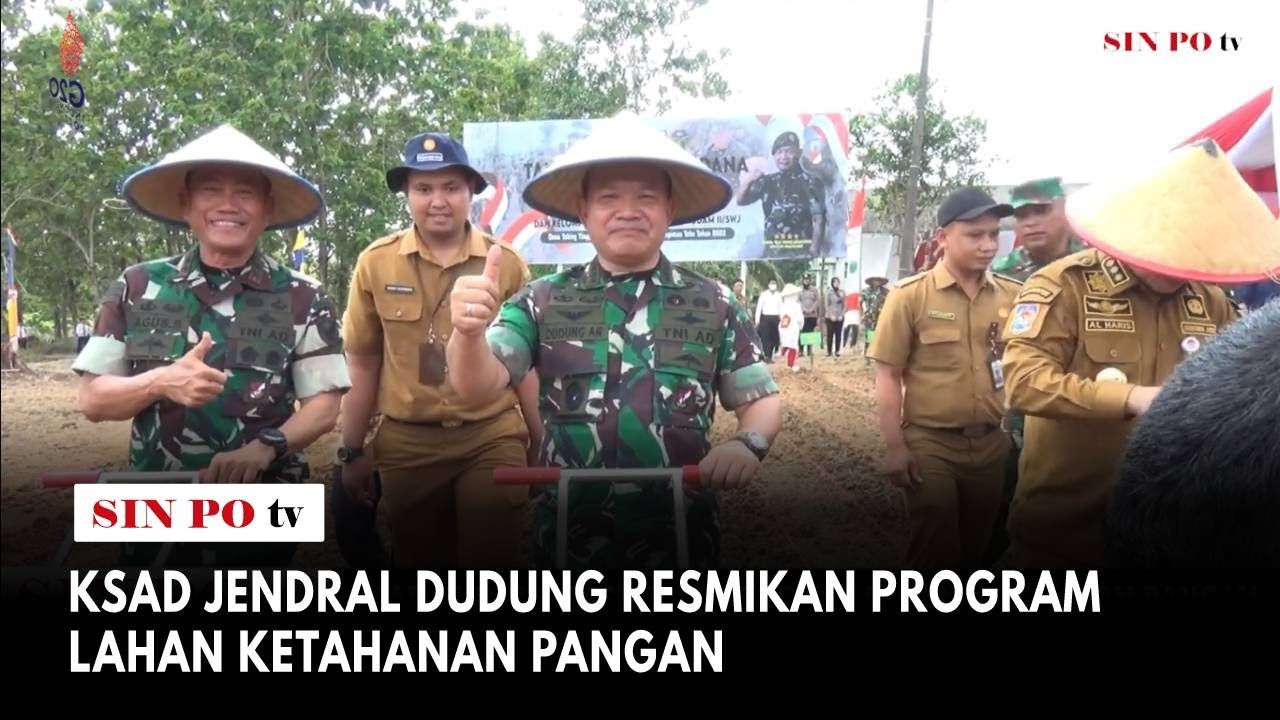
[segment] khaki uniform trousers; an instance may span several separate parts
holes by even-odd
[[[488,419],[445,428],[438,424],[413,424],[384,418],[370,446],[382,479],[382,502],[389,516],[396,567],[405,569],[440,568],[511,569],[526,566],[520,549],[524,510],[530,493],[526,486],[501,486],[494,484],[493,471],[499,467],[525,467],[528,430],[520,413],[513,409]]]
[[[995,427],[981,437],[971,437],[961,432],[908,425],[904,430],[904,438],[923,475],[923,485],[903,491],[911,524],[911,537],[906,559],[906,567],[924,570],[977,568],[989,543],[1001,500],[1006,457],[1011,445],[1008,435]]]

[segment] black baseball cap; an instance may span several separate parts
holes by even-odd
[[[485,189],[488,183],[478,171],[470,165],[466,151],[462,144],[447,135],[436,133],[423,133],[412,138],[406,143],[403,164],[388,170],[386,174],[387,185],[394,193],[404,190],[407,177],[411,170],[432,171],[452,167],[460,167],[471,177],[473,192],[478,193]]]
[[[967,187],[956,190],[946,197],[939,207],[937,217],[938,226],[943,227],[957,220],[971,220],[988,213],[994,213],[999,219],[1013,214],[1012,205],[997,202],[985,192],[976,188]]]

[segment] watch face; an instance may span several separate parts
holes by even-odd
[[[751,432],[747,432],[740,436],[747,446],[758,456],[761,456],[768,451],[768,446],[763,437],[759,433]]]

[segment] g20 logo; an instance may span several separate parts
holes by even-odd
[[[81,109],[85,103],[85,92],[82,84],[77,79],[68,80],[64,78],[50,77],[49,82],[49,92],[51,97],[75,109]]]

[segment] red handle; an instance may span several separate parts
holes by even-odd
[[[46,488],[65,488],[80,484],[92,484],[97,483],[102,471],[57,471],[42,474],[42,485]]]
[[[691,484],[695,485],[701,483],[700,470],[699,465],[686,465],[682,467],[682,481],[687,485]]]
[[[541,467],[525,468],[505,467],[494,469],[494,480],[496,484],[515,485],[553,484],[558,482],[560,478],[561,468],[555,467]]]

